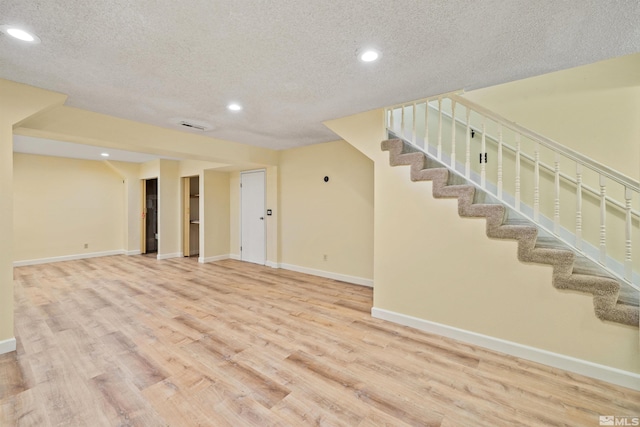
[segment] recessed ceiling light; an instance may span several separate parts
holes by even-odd
[[[22,29],[13,26],[7,25],[0,25],[0,31],[4,32],[12,37],[20,40],[26,42],[33,44],[37,44],[41,42],[40,38],[37,36]]]
[[[102,155],[100,156],[104,157],[108,157],[111,155],[108,153],[104,152],[100,154]]]
[[[366,49],[358,52],[358,57],[362,62],[372,62],[377,60],[380,56],[380,52],[374,49]]]
[[[236,103],[232,103],[228,105],[227,108],[232,111],[238,111],[242,110],[243,107],[240,105]]]

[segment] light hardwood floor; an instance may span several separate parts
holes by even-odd
[[[0,357],[0,426],[290,426],[318,425],[335,426],[490,426],[545,425],[597,426],[599,415],[640,415],[640,393],[371,318],[372,291],[364,287],[230,260],[203,265],[187,258],[159,261],[145,256],[117,256],[15,268],[15,327],[19,350]]]

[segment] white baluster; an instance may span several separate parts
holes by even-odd
[[[486,158],[486,128],[485,119],[483,116],[482,126],[481,149],[480,159],[481,161],[481,187],[484,189],[486,186],[486,162],[484,161]]]
[[[606,178],[602,175],[600,175],[599,183],[600,187],[600,235],[599,240],[600,254],[600,258],[599,260],[601,264],[606,265]]]
[[[521,135],[516,133],[516,149],[515,170],[516,168],[515,175],[516,173],[515,180],[515,207],[518,212],[520,211],[521,193],[520,195],[521,188],[520,190],[521,184],[520,180],[521,170]]]
[[[632,201],[632,191],[629,187],[625,187],[625,211],[626,215],[625,226],[625,260],[624,264],[625,272],[625,279],[632,283],[632,273],[633,275],[632,266],[632,219],[631,215]]]
[[[452,99],[452,127],[451,134],[452,132],[451,151],[451,166],[454,171],[456,167],[455,163],[456,159],[456,126],[455,113],[456,101]]]
[[[465,176],[468,180],[470,177],[471,162],[470,135],[470,110],[468,106],[465,106],[466,110],[466,148],[465,171]]]
[[[442,142],[442,121],[443,123],[442,116],[442,99],[440,96],[438,99],[438,131],[437,152],[437,156],[438,160],[441,160]]]
[[[582,166],[580,163],[576,163],[576,230],[575,234],[576,236],[576,240],[575,245],[578,250],[582,250],[582,183]]]
[[[555,193],[554,202],[554,233],[558,236],[560,229],[560,171],[559,154],[555,152],[554,165],[554,173],[555,177],[554,182],[554,195]]]
[[[429,137],[429,100],[427,100],[425,104],[425,130],[424,145],[425,151],[429,152],[428,151]]]
[[[405,131],[405,105],[402,105],[401,110],[401,127],[400,131],[401,135],[401,138],[405,139],[406,138]]]
[[[498,130],[498,168],[497,175],[498,173],[497,180],[497,195],[500,200],[502,199],[503,183],[503,129],[500,123]]]
[[[540,208],[539,204],[540,198],[540,178],[539,174],[540,170],[540,150],[539,143],[536,142],[534,152],[534,221],[539,223],[539,214]]]
[[[411,139],[412,144],[417,145],[416,128],[416,103],[413,103],[412,110],[412,141]]]

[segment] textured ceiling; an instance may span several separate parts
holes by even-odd
[[[37,34],[43,42],[37,45],[24,44],[3,34],[0,38],[0,77],[68,94],[67,105],[165,127],[181,117],[212,124],[214,128],[204,135],[255,145],[279,149],[337,139],[322,121],[451,90],[479,88],[640,51],[640,3],[636,0],[474,0],[399,1],[357,0],[341,1],[255,0],[218,1],[210,0],[114,0],[102,1],[0,0],[0,24],[19,25]],[[368,45],[383,52],[379,62],[367,64],[357,61],[355,51]],[[227,103],[240,102],[245,110],[235,113],[226,110]]]
[[[92,160],[101,160],[118,161],[138,163],[144,163],[158,158],[180,160],[176,158],[119,150],[111,148],[104,148],[96,146],[24,136],[20,135],[14,135],[13,142],[13,151],[19,153],[34,154],[50,156]],[[101,153],[108,153],[109,155],[106,159]]]

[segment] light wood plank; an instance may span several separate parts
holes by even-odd
[[[15,268],[15,325],[18,351],[0,358],[0,425],[41,426],[57,425],[296,426],[397,426],[598,425],[598,415],[640,415],[640,393],[624,388],[383,321],[371,318],[372,289],[342,282],[230,260],[202,265],[189,257],[159,261],[147,256],[115,256]]]

